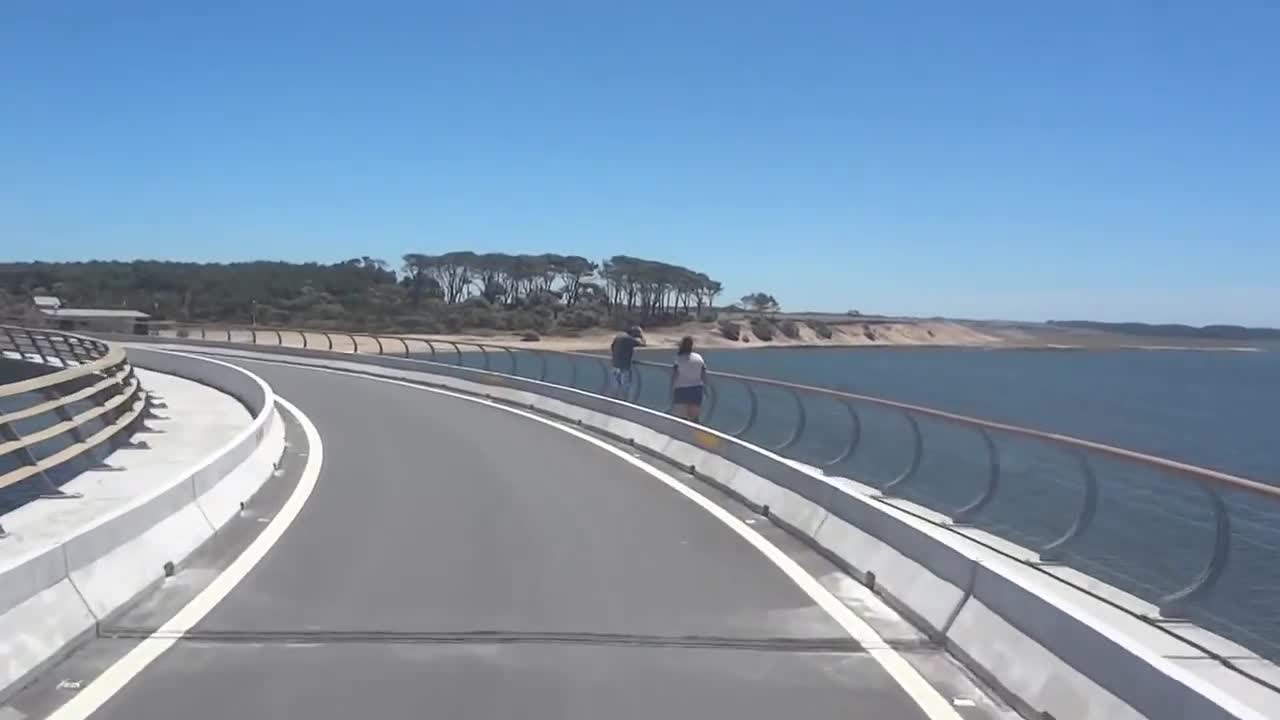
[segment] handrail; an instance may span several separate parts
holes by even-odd
[[[890,408],[973,427],[999,431],[1100,453],[1192,476],[1196,478],[1275,499],[1280,499],[1280,487],[1270,484],[1211,469],[1067,435],[968,416],[919,405],[872,396],[801,384],[764,377],[709,370],[709,376],[850,400]],[[584,352],[545,349],[519,344],[487,343],[438,337],[415,336],[406,338],[426,342],[443,342],[454,346],[460,356],[459,346],[471,346],[483,351],[488,348],[600,360],[602,355]],[[275,328],[259,326],[257,330],[328,335],[331,331],[286,327]],[[401,335],[358,334],[358,337],[395,339],[403,343],[406,337]],[[669,369],[669,365],[636,359],[635,364],[660,369]],[[240,326],[211,326],[219,331],[250,331]],[[175,324],[170,327],[181,328],[185,326]]]
[[[1237,626],[1200,601],[1214,589],[1239,546],[1280,550],[1280,506],[1231,507],[1219,493],[1240,492],[1272,502],[1280,499],[1280,487],[1253,479],[1077,437],[968,416],[906,402],[792,382],[721,371],[708,372],[711,391],[704,407],[704,420],[734,438],[781,431],[781,439],[763,443],[775,452],[822,468],[850,467],[875,454],[861,410],[872,406],[904,417],[907,460],[877,480],[884,497],[910,491],[912,499],[947,514],[956,528],[977,523],[1000,536],[1018,523],[1022,533],[1004,537],[1030,545],[1044,563],[1071,561],[1079,568],[1155,602],[1167,618],[1193,613],[1215,623],[1214,631]],[[1103,551],[1083,538],[1118,529],[1104,529],[1098,507],[1109,501],[1100,484],[1107,478],[1090,459],[1116,460],[1132,466],[1121,475],[1129,483],[1141,472],[1141,483],[1168,482],[1171,474],[1192,483],[1177,488],[1197,488],[1207,494],[1207,502],[1170,492],[1172,506],[1155,508],[1186,534],[1207,527],[1213,539],[1207,561],[1188,579],[1161,575],[1157,591],[1153,575],[1134,576],[1124,560],[1110,557],[1113,550],[1154,553],[1166,550],[1158,541],[1126,529],[1119,531],[1122,545]],[[410,355],[407,338],[424,343],[423,361],[466,366],[465,347],[484,354],[469,366],[490,369],[489,350],[500,350],[511,356],[511,367],[494,371],[548,382],[550,357],[564,359],[567,372],[551,382],[598,394],[610,394],[608,355],[545,349],[526,344],[464,340],[426,335],[363,335],[379,346],[364,348],[352,333],[334,332],[351,341],[351,350],[338,352]],[[1002,507],[999,498],[1018,497],[1016,488],[1035,477],[1018,478],[1017,455],[999,447],[1013,437],[1033,441],[1064,455],[1053,461],[1053,474],[1043,481],[1055,490],[1078,488],[1080,503],[1073,508],[1056,504],[1049,508]],[[949,427],[973,431],[980,445],[964,452],[964,461],[974,468],[985,468],[971,497],[944,499],[950,475],[923,472],[925,455],[953,462],[945,437],[923,432],[920,420],[938,421],[937,430]],[[842,406],[848,415],[847,436],[832,438],[831,419],[819,423],[806,409],[803,396],[828,399]],[[644,383],[641,371],[668,370],[667,365],[637,359],[630,396],[619,400],[667,409],[652,383]],[[1260,625],[1231,636],[1244,644],[1269,631],[1273,657],[1280,660],[1280,631],[1257,614],[1247,620]],[[772,387],[792,395],[795,407],[786,407],[757,390]],[[723,396],[737,384],[746,389],[741,403],[731,407]],[[261,327],[244,338],[269,343],[280,335]],[[519,351],[539,355],[538,368],[525,368],[515,357]],[[289,328],[288,332],[323,334],[331,350],[335,345],[329,331]],[[1232,525],[1231,513],[1271,513]],[[221,340],[207,329],[198,327],[187,336]],[[823,446],[806,450],[802,435],[816,436]],[[604,373],[581,372],[581,362],[599,365]],[[229,343],[238,328],[228,327],[217,330]],[[1118,503],[1144,502],[1136,496],[1122,496]],[[455,351],[437,353],[436,342]],[[1208,513],[1208,524],[1191,513]],[[1144,492],[1163,493],[1157,483]],[[394,341],[388,350],[378,337]],[[1166,563],[1154,573],[1170,573]],[[843,471],[865,480],[860,471]],[[1079,479],[1077,484],[1065,482],[1069,475]],[[927,477],[934,485],[920,486]],[[1065,523],[1053,518],[1066,514]]]
[[[852,400],[887,407],[983,429],[1000,431],[1078,448],[1091,450],[1118,458],[1190,475],[1199,480],[1204,480],[1280,500],[1280,487],[1215,470],[1062,434],[980,419],[922,406],[870,396],[747,375],[708,371],[710,376],[734,379]],[[666,367],[655,363],[643,363],[655,367]]]
[[[977,428],[983,428],[1087,450],[1176,472],[1233,488],[1280,500],[1280,487],[1216,470],[1110,445],[1082,438],[978,418],[880,397],[762,377],[708,370],[709,377],[729,379],[850,400],[881,406]],[[595,360],[600,360],[603,356],[587,352],[560,350],[492,342],[461,341],[450,338],[412,336],[406,340],[449,343],[461,355],[458,346],[471,346],[483,351],[487,348],[508,351],[523,351]],[[310,331],[304,328],[274,328],[258,327],[259,331],[328,334],[335,331]],[[401,334],[371,334],[357,333],[357,337],[367,337],[376,342],[380,336],[403,342],[407,338]],[[219,331],[248,332],[248,328],[242,328],[235,325],[213,325]],[[635,364],[661,369],[669,369],[669,365],[636,359]],[[184,325],[173,324],[174,329]]]
[[[121,369],[92,385],[67,395],[0,416],[0,424],[7,424],[43,414],[72,403],[88,398],[117,383],[121,382],[127,373],[127,369]]]
[[[24,501],[32,495],[44,498],[79,497],[63,491],[47,474],[53,469],[83,455],[132,428],[147,409],[148,400],[122,348],[91,338],[57,331],[0,324],[0,351],[11,353],[30,363],[58,368],[25,380],[0,385],[0,398],[19,405],[0,415],[0,456],[17,458],[18,466],[0,474],[0,491],[9,492],[31,478],[39,483],[21,496]],[[44,423],[29,431],[21,431],[18,424],[35,420],[48,415],[54,422]],[[46,444],[65,436],[70,440],[59,448],[46,448]],[[72,406],[90,400],[93,406],[72,414]],[[87,438],[83,431],[89,423],[95,423],[96,431]],[[16,495],[4,499],[5,508],[13,506]],[[0,525],[0,539],[6,535]]]
[[[125,361],[125,352],[119,348],[112,348],[106,355],[87,364],[75,366],[60,371],[18,382],[0,385],[0,398],[41,390],[45,388],[62,384],[70,380],[88,375],[100,373]]]

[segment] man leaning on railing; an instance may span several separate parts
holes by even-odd
[[[614,339],[611,345],[612,367],[612,393],[614,397],[624,398],[629,397],[632,377],[635,348],[647,346],[642,329],[638,326],[633,326],[624,333],[619,333]]]

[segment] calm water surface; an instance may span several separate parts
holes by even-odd
[[[769,377],[887,398],[978,417],[1072,435],[1271,482],[1280,482],[1280,451],[1276,450],[1280,423],[1280,352],[1170,351],[1130,350],[1092,351],[938,349],[802,348],[798,349],[710,350],[703,353],[712,369]],[[648,359],[660,359],[664,354],[650,351]]]
[[[1280,352],[1164,351],[1134,350],[1094,351],[816,348],[707,351],[704,355],[712,369],[773,378],[885,398],[1093,440],[1272,483],[1280,482],[1280,454],[1276,448],[1280,391]],[[1087,532],[1067,548],[1063,561],[1154,603],[1186,586],[1208,562],[1217,527],[1209,499],[1198,486],[1179,475],[1094,455],[1089,460],[1098,485],[1097,513]],[[1223,492],[1233,528],[1229,564],[1213,592],[1196,600],[1186,611],[1194,620],[1280,662],[1280,506],[1248,493]],[[1000,463],[999,492],[970,522],[1030,548],[1042,547],[1063,534],[1077,515],[1085,493],[1078,458],[1053,446],[995,433]],[[950,515],[982,494],[991,472],[987,451],[976,433],[951,424],[921,421],[925,450],[920,468],[894,492]],[[858,402],[863,438],[852,458],[830,469],[880,487],[903,472],[911,455],[910,431],[900,415]],[[806,433],[784,453],[813,464],[836,456],[852,432],[849,419],[834,402],[808,399]],[[798,414],[786,392],[760,390],[760,417],[745,438],[771,448],[786,440]],[[715,381],[718,402],[709,421],[719,428],[740,428],[747,408],[745,391],[735,382]],[[657,407],[663,387],[648,387],[642,402]],[[671,354],[650,352],[648,359],[666,359]],[[663,385],[656,372],[650,386]]]

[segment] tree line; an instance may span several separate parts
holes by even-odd
[[[67,306],[139,309],[160,320],[384,331],[444,332],[470,328],[544,331],[634,324],[659,325],[694,319],[712,320],[714,303],[724,288],[704,273],[668,263],[621,255],[597,263],[583,257],[552,254],[520,255],[458,251],[436,255],[413,253],[404,255],[398,268],[379,258],[362,256],[331,264],[256,261],[239,263],[188,263],[151,261],[0,264],[0,314],[21,314],[33,294],[57,295]]]
[[[705,274],[672,264],[619,255],[598,264],[580,256],[542,255],[477,254],[467,250],[440,255],[407,254],[403,257],[402,276],[414,304],[431,296],[451,304],[462,302],[471,297],[480,297],[492,304],[515,305],[541,294],[549,294],[569,308],[582,301],[639,314],[645,319],[709,308],[724,288]]]

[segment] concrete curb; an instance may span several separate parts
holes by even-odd
[[[1121,610],[996,551],[882,500],[876,490],[844,478],[835,478],[708,428],[695,426],[661,413],[574,389],[479,370],[410,359],[364,355],[341,357],[327,351],[191,342],[208,352],[241,357],[268,357],[300,365],[341,369],[447,388],[517,404],[596,429],[679,463],[741,498],[806,541],[871,586],[1000,691],[1025,716],[1059,718],[1172,718],[1262,720],[1280,704],[1280,696],[1256,682],[1244,693],[1195,668],[1223,668],[1215,658]]]
[[[0,569],[0,702],[95,634],[100,623],[108,622],[141,595],[164,579],[166,564],[180,565],[196,548],[211,537],[270,476],[284,449],[284,429],[277,416],[274,392],[264,381],[239,368],[210,358],[132,347],[128,353],[132,365],[197,381],[234,396],[249,409],[254,419],[235,438],[197,463],[172,482],[98,518],[55,546],[45,547]]]

